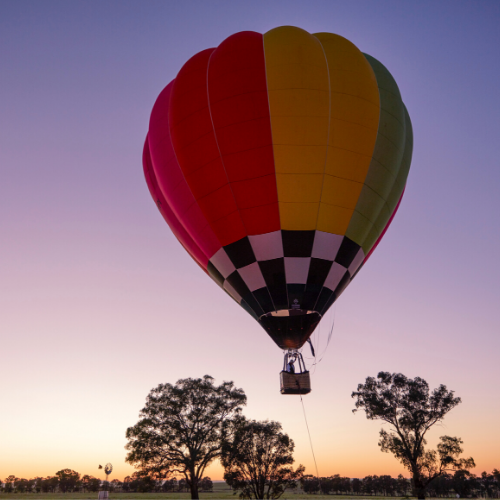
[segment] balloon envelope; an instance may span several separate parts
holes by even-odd
[[[279,347],[286,349],[302,347],[330,306],[335,302],[377,245],[397,211],[406,183],[412,155],[412,126],[396,83],[387,69],[374,58],[363,53],[343,37],[329,33],[311,34],[297,27],[284,26],[265,33],[241,32],[227,38],[216,48],[205,49],[186,62],[174,80],[163,89],[153,108],[143,156],[144,173],[152,196],[178,240],[207,274],[231,297],[259,322]]]

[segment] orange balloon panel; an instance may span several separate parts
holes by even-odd
[[[263,35],[253,32],[240,32],[227,38],[216,48],[205,49],[186,62],[175,79],[163,90],[153,107],[143,160],[149,190],[171,229],[187,251],[221,288],[258,321],[281,348],[299,348],[308,339],[323,315],[336,300],[377,245],[396,213],[405,187],[411,161],[412,147],[411,123],[395,80],[380,62],[364,54],[345,38],[331,33],[310,34],[299,28],[288,26],[276,28]]]

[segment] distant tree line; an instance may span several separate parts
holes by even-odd
[[[70,469],[64,469],[47,478],[37,477],[28,480],[12,475],[0,481],[0,493],[18,493],[97,492],[101,490],[130,493],[162,493],[189,492],[189,487],[185,479],[154,480],[149,476],[142,476],[137,472],[121,481],[117,479],[107,482],[89,475],[82,475]],[[400,475],[396,478],[386,475],[370,475],[361,479],[344,477],[337,474],[331,476],[318,478],[311,475],[304,475],[299,482],[302,491],[307,494],[403,497],[411,495],[413,490],[412,480]],[[453,474],[444,474],[434,481],[428,491],[429,497],[442,498],[454,497],[458,494],[462,498],[500,498],[500,471],[495,468],[491,474],[484,472],[479,476],[465,471],[458,471]],[[208,477],[204,477],[200,483],[200,491],[205,492],[213,492],[213,481]]]
[[[137,472],[130,476],[125,477],[123,483],[121,483],[121,491],[134,493],[138,492],[142,493],[163,492],[169,492],[173,493],[178,492],[189,492],[189,486],[184,478],[178,480],[175,477],[167,480],[155,479],[150,476],[144,476]],[[204,492],[213,492],[213,483],[210,477],[203,477],[200,482],[200,490]]]
[[[300,482],[302,490],[307,494],[377,496],[388,496],[401,497],[410,496],[414,490],[412,480],[404,477],[400,474],[397,478],[386,475],[379,476],[371,475],[361,479],[355,478],[343,477],[337,474],[329,477],[322,477],[318,478],[310,475],[304,475]],[[429,496],[437,498],[448,497],[454,497],[458,494],[462,498],[500,498],[500,471],[495,468],[491,474],[484,472],[479,476],[464,470],[457,471],[453,474],[445,473],[432,482],[427,491]]]
[[[170,492],[183,492],[190,491],[185,479],[156,480],[148,476],[142,476],[137,472],[130,476],[125,477],[122,482],[117,479],[107,482],[89,475],[83,475],[71,469],[63,469],[53,476],[43,477],[37,477],[30,479],[21,478],[11,475],[0,481],[0,494],[23,493],[52,493],[95,492],[102,491],[139,493]],[[213,481],[208,477],[204,477],[200,482],[200,489],[204,492],[213,492]]]

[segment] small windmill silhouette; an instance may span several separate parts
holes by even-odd
[[[104,468],[104,471],[106,475],[106,481],[109,481],[109,477],[113,470],[113,467],[111,463],[107,463]]]

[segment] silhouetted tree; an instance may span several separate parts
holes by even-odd
[[[205,477],[201,480],[200,484],[201,488],[202,491],[207,492],[213,491],[213,483],[210,477]]]
[[[27,483],[26,488],[28,492],[36,492],[36,484],[37,478],[32,478],[27,481]]]
[[[141,420],[134,426],[127,429],[126,436],[129,441],[125,448],[129,451],[125,460],[147,475],[156,479],[166,479],[171,472],[183,475],[191,491],[191,498],[198,499],[199,483],[207,466],[220,455],[221,440],[231,419],[240,413],[242,406],[246,404],[246,397],[243,391],[234,387],[233,382],[224,382],[219,386],[215,386],[212,377],[206,376],[202,379],[180,379],[175,385],[161,384],[147,395],[146,405],[140,412]]]
[[[451,477],[448,473],[444,473],[438,477],[428,486],[427,491],[430,497],[435,497],[450,496],[452,488],[451,483]]]
[[[60,491],[64,493],[68,492],[72,492],[78,487],[80,479],[80,474],[74,470],[68,469],[64,469],[59,471],[55,475],[59,481],[59,487]]]
[[[14,482],[14,488],[17,494],[18,493],[24,493],[27,491],[28,487],[28,480],[23,478],[17,478]]]
[[[178,483],[178,490],[179,492],[183,492],[188,490],[188,485],[185,479],[183,477]]]
[[[320,479],[312,475],[303,475],[300,479],[301,489],[307,494],[314,494],[320,492]]]
[[[390,424],[392,428],[388,431],[381,429],[379,445],[382,452],[391,452],[412,473],[414,494],[420,499],[425,499],[426,489],[430,483],[445,472],[471,468],[475,466],[473,458],[465,459],[458,458],[463,451],[461,438],[442,436],[436,450],[425,450],[425,435],[433,425],[443,420],[444,416],[462,401],[459,397],[454,397],[454,392],[441,385],[430,394],[427,382],[421,378],[409,379],[401,374],[391,374],[387,372],[380,372],[376,378],[368,377],[364,384],[360,384],[352,396],[356,398],[355,410],[364,409],[367,419],[378,419]]]
[[[291,465],[294,461],[293,457],[294,443],[287,434],[283,433],[281,424],[273,421],[257,421],[241,418],[235,426],[232,432],[228,434],[222,444],[221,463],[225,469],[224,478],[229,486],[235,491],[241,490],[240,498],[273,499],[279,498],[286,489],[294,489],[297,485],[296,481],[302,477],[305,468],[301,465],[294,471]]]
[[[378,477],[376,476],[372,476],[371,475],[364,477],[362,480],[362,490],[363,494],[367,495],[373,495],[375,492],[375,479],[373,479]]]
[[[90,475],[83,475],[81,478],[81,487],[83,492],[89,491],[88,490],[89,481],[91,477]]]
[[[92,476],[90,476],[90,478],[88,482],[88,488],[89,492],[97,492],[100,490],[101,486],[101,482],[99,478],[96,478]]]
[[[333,490],[334,488],[333,479],[330,477],[323,477],[319,478],[319,485],[321,493],[325,495],[329,495]]]
[[[170,480],[166,480],[163,484],[162,486],[162,490],[166,492],[173,492],[177,491],[178,486],[176,478],[171,478]]]
[[[123,484],[123,491],[125,492],[129,492],[133,491],[131,485],[132,481],[133,481],[131,477],[130,476],[126,476],[124,479]]]
[[[396,487],[397,491],[400,496],[406,496],[411,487],[411,482],[401,474],[399,474],[397,479],[396,480]]]
[[[114,479],[109,483],[110,489],[109,491],[114,492],[120,492],[122,489],[122,481],[121,483],[118,479]]]
[[[149,476],[147,476],[139,478],[138,492],[147,493],[155,491],[156,489],[157,483],[156,485],[156,480]]]
[[[461,498],[466,498],[473,493],[473,492],[478,486],[477,480],[475,476],[466,470],[459,470],[454,473],[451,482],[454,491],[459,494]]]
[[[58,487],[59,483],[59,478],[56,476],[48,476],[42,480],[41,485],[42,492],[50,492],[54,493]]]
[[[351,491],[351,482],[350,478],[346,477],[342,477],[338,475],[334,475],[336,476],[333,476],[334,484],[334,490],[342,493],[349,494]]]
[[[479,485],[482,497],[487,497],[491,498],[496,495],[497,487],[497,483],[493,474],[489,474],[485,471],[481,473],[481,477],[479,480]]]
[[[353,478],[352,481],[352,489],[353,493],[361,493],[362,489],[362,481],[358,478]]]
[[[13,475],[11,475],[6,478],[5,479],[5,485],[4,492],[6,493],[10,493],[14,491],[14,484],[17,478]]]

